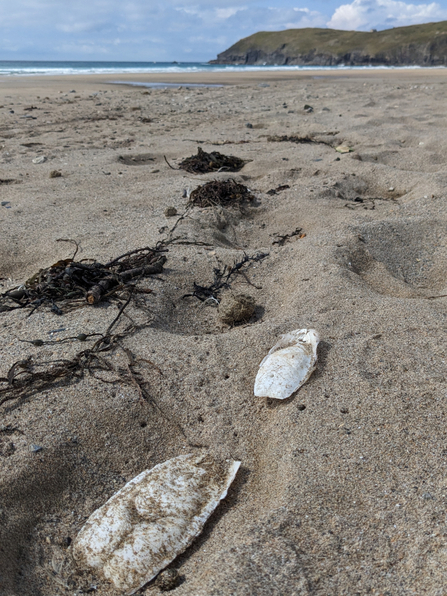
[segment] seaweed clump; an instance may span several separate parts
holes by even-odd
[[[114,259],[106,264],[95,262],[75,261],[76,251],[72,258],[59,261],[47,268],[41,270],[20,286],[12,289],[0,295],[0,313],[26,307],[32,308],[32,312],[44,303],[51,304],[51,310],[57,314],[63,314],[58,304],[70,305],[79,301],[93,305],[123,289],[128,289],[133,282],[142,277],[161,272],[166,259],[161,248],[155,249],[147,247],[131,251]]]
[[[242,169],[246,162],[240,158],[233,156],[227,156],[215,151],[208,153],[204,151],[201,147],[198,147],[197,155],[192,156],[183,160],[179,165],[179,168],[193,174],[215,172],[215,171],[236,172]]]
[[[229,206],[238,205],[248,201],[252,201],[256,198],[247,187],[234,181],[233,179],[222,181],[214,180],[198,187],[190,193],[189,204],[203,208],[211,206]]]

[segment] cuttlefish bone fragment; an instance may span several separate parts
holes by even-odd
[[[226,495],[240,465],[238,461],[217,462],[209,454],[201,452],[176,457],[141,473],[127,484],[91,515],[75,539],[73,546],[73,556],[78,563],[97,570],[117,588],[130,595],[151,580],[179,554],[183,552],[202,530],[205,523],[219,503]]]
[[[319,334],[314,329],[301,329],[293,331],[281,336],[279,340],[262,361],[257,374],[254,387],[254,394],[258,397],[266,397],[278,399],[287,399],[307,381],[315,369],[317,360],[317,348],[319,341]]]

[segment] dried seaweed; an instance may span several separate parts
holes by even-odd
[[[280,135],[278,136],[268,136],[267,139],[268,142],[289,142],[299,144],[308,143],[323,144],[332,147],[332,146],[329,142],[319,139],[318,139],[311,135],[306,135],[302,136],[298,135]]]
[[[236,172],[242,169],[246,162],[240,158],[233,156],[227,156],[215,151],[207,153],[198,147],[197,155],[185,159],[179,164],[179,168],[194,174],[199,174],[219,171],[230,172]]]
[[[268,253],[258,253],[257,255],[251,256],[245,255],[241,261],[236,262],[231,266],[224,267],[223,269],[217,268],[213,268],[214,276],[213,283],[208,286],[203,286],[193,282],[194,290],[192,293],[184,295],[183,298],[192,297],[198,298],[200,301],[204,302],[209,300],[218,303],[218,295],[222,289],[231,287],[231,282],[236,274],[242,273],[243,274],[253,263],[261,261],[268,256]]]
[[[189,204],[203,208],[216,205],[225,206],[240,205],[244,203],[253,201],[255,197],[247,187],[234,181],[232,178],[224,181],[214,180],[198,187],[190,193]]]
[[[130,326],[121,334],[111,334],[113,329],[131,300],[132,294],[130,293],[126,301],[121,307],[118,314],[101,337],[93,344],[92,348],[85,349],[79,352],[71,359],[59,359],[47,361],[39,361],[32,356],[16,361],[10,368],[6,377],[0,377],[0,406],[7,401],[25,397],[32,393],[39,392],[57,382],[64,381],[80,380],[84,375],[86,369],[92,376],[97,371],[116,371],[112,364],[103,358],[101,354],[116,348],[120,339],[135,329],[134,325]],[[39,346],[43,344],[32,342]]]
[[[137,387],[141,399],[149,400],[150,398],[144,387],[145,382],[134,368],[136,364],[143,361],[152,365],[161,373],[159,369],[148,360],[135,358],[132,352],[121,344],[121,340],[143,327],[132,323],[120,333],[112,333],[132,298],[132,291],[130,291],[126,301],[122,303],[117,315],[103,334],[90,334],[102,336],[91,347],[80,351],[72,359],[40,360],[32,355],[13,363],[5,377],[0,377],[0,406],[8,401],[25,398],[61,382],[69,383],[81,380],[87,372],[92,376],[106,383],[122,382],[128,385]],[[115,351],[119,347],[127,358],[128,362],[125,370],[116,367],[102,355],[106,353]],[[98,375],[101,371],[113,375],[111,380]],[[39,346],[44,343],[31,342]]]
[[[281,185],[276,188],[268,190],[266,194],[270,195],[274,196],[273,195],[277,194],[277,193],[290,188],[290,185],[284,184],[286,185]]]
[[[87,374],[104,383],[122,383],[137,390],[141,402],[149,402],[155,410],[185,438],[190,447],[203,447],[203,445],[190,440],[179,422],[175,420],[171,412],[167,414],[151,396],[148,390],[148,383],[138,368],[145,363],[156,369],[159,374],[163,374],[159,367],[147,359],[136,357],[131,350],[124,346],[121,340],[138,331],[146,325],[131,324],[120,333],[111,333],[132,299],[132,289],[126,301],[121,305],[118,314],[101,337],[95,342],[91,348],[80,351],[72,359],[41,360],[32,356],[16,361],[10,368],[6,377],[0,377],[0,407],[9,401],[22,400],[51,387],[58,383],[63,383],[67,384],[79,381]],[[105,355],[117,352],[118,348],[127,360],[122,367],[115,366]],[[10,428],[0,427],[0,431],[8,432]]]
[[[305,143],[312,143],[316,142],[311,136],[307,135],[302,136],[296,135],[289,136],[287,135],[280,135],[276,136],[268,136],[267,139],[268,142],[282,142]]]
[[[43,304],[50,304],[52,311],[58,314],[63,314],[59,305],[68,306],[85,301],[89,304],[96,304],[102,300],[129,286],[133,282],[149,275],[161,272],[166,259],[162,252],[167,250],[160,245],[156,249],[147,247],[134,250],[124,254],[105,264],[97,262],[88,263],[84,260],[76,262],[74,258],[77,250],[72,258],[58,261],[50,267],[41,270],[23,284],[0,295],[0,312],[29,307],[33,311]]]
[[[277,237],[273,242],[272,240],[272,245],[279,244],[277,245],[282,246],[284,245],[286,241],[295,236],[299,236],[300,239],[305,237],[307,235],[304,233],[300,233],[302,232],[302,228],[297,227],[293,232],[284,235],[276,234],[274,235]]]

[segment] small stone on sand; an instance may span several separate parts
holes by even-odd
[[[177,215],[178,213],[176,208],[171,206],[172,207],[167,207],[164,212],[164,215],[167,217],[173,217]]]
[[[230,325],[249,320],[254,313],[255,309],[255,300],[250,296],[245,294],[229,292],[229,293],[224,294],[219,305],[219,317],[222,322]]]
[[[175,589],[179,585],[180,579],[179,572],[175,569],[166,569],[159,574],[156,579],[154,585],[158,587],[162,591],[169,591]]]

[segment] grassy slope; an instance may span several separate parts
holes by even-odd
[[[433,41],[436,36],[447,34],[447,21],[397,28],[376,32],[341,31],[337,30],[312,28],[293,29],[276,32],[259,32],[241,40],[220,55],[222,57],[227,54],[244,54],[251,50],[260,50],[269,53],[279,50],[288,55],[306,54],[314,50],[318,53],[327,53],[343,55],[349,52],[358,51],[371,55],[383,52],[388,52],[407,44],[427,44]]]

